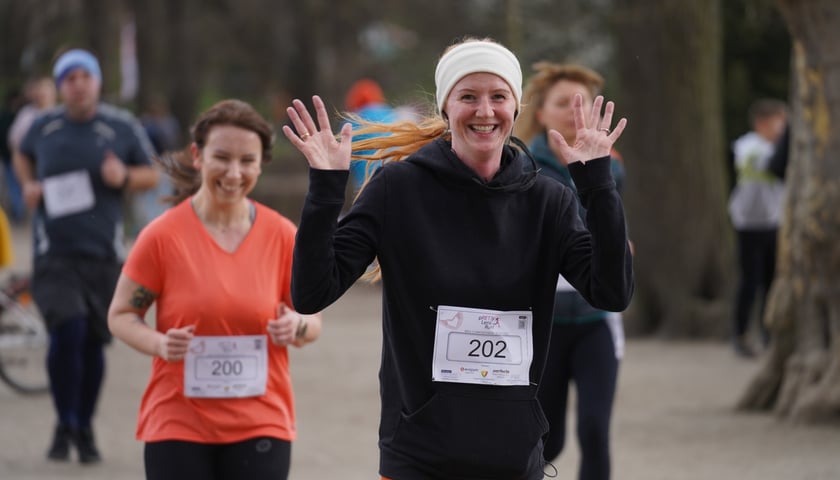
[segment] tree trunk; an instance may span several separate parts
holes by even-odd
[[[136,35],[137,57],[140,80],[136,101],[138,109],[142,114],[155,95],[163,91],[162,82],[168,78],[162,65],[162,61],[165,43],[161,41],[163,20],[161,0],[129,0],[128,3],[136,24]]]
[[[732,229],[727,218],[721,96],[721,29],[719,0],[676,2],[669,0],[629,0],[620,4],[613,19],[618,35],[616,46],[620,94],[617,99],[616,115],[628,117],[629,124],[617,147],[626,161],[625,201],[630,236],[635,246],[636,291],[632,305],[625,315],[627,334],[657,334],[667,337],[719,337],[729,333],[732,281],[734,277]]]
[[[26,46],[26,34],[28,19],[26,15],[25,6],[21,3],[10,1],[0,1],[0,29],[3,33],[0,42],[0,87],[5,95],[11,85],[5,84],[14,77],[18,80],[26,75],[15,75],[21,68],[21,54]]]
[[[304,100],[309,106],[312,95],[320,92],[320,85],[317,74],[318,70],[317,65],[322,36],[316,16],[308,2],[291,2],[288,13],[297,20],[293,26],[294,38],[297,43],[288,60],[288,71],[283,83],[288,86],[288,92],[290,97]]]
[[[102,0],[82,0],[81,5],[80,17],[82,28],[81,32],[84,46],[92,51],[99,61],[102,72],[102,89],[103,99],[107,101],[114,101],[110,96],[111,92],[118,92],[120,83],[119,52],[119,32],[116,13],[119,9],[119,3]]]
[[[792,93],[793,113],[791,117],[792,144],[786,181],[788,194],[780,236],[777,273],[769,298],[765,318],[774,338],[770,354],[762,369],[746,390],[738,405],[743,410],[774,410],[780,416],[804,422],[822,422],[826,420],[840,420],[840,216],[836,207],[840,202],[840,164],[835,157],[840,149],[840,64],[840,21],[835,0],[780,0],[779,4],[794,39],[794,89]]]
[[[171,103],[171,111],[178,120],[183,130],[184,138],[188,138],[188,128],[192,123],[196,114],[199,94],[203,86],[199,80],[199,75],[196,71],[197,66],[194,55],[198,47],[195,39],[200,35],[193,28],[192,16],[196,13],[194,3],[188,0],[166,2],[165,13],[165,28],[167,43],[167,50],[166,65],[170,80],[166,97]]]

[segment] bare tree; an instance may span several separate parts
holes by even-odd
[[[630,235],[635,245],[636,292],[633,303],[624,318],[629,334],[654,333],[669,337],[721,336],[728,332],[729,295],[733,275],[732,234],[726,214],[723,133],[721,107],[721,41],[719,0],[676,2],[669,0],[628,0],[617,4],[614,20],[618,36],[615,54],[619,72],[617,114],[628,117],[629,125],[618,146],[626,161],[625,193]]]
[[[88,30],[88,20],[84,17],[83,0],[31,0],[24,2],[13,0],[0,0],[0,54],[0,86],[12,79],[21,80],[34,75],[49,74],[57,49],[73,46],[93,48],[89,42],[94,36],[93,32]]]
[[[98,55],[101,63],[111,63],[104,60],[112,56],[116,57],[115,42],[113,40],[115,36],[110,35],[113,31],[112,10],[113,2],[109,2],[105,0],[82,0],[80,20],[84,26],[82,30],[82,43]]]
[[[836,158],[840,148],[840,53],[837,47],[840,36],[840,17],[834,0],[780,0],[779,4],[794,40],[794,88],[792,94],[793,114],[791,118],[792,144],[787,178],[788,194],[780,237],[777,270],[764,319],[772,331],[773,344],[764,366],[748,387],[738,405],[743,410],[774,410],[780,416],[808,422],[840,419],[840,216],[836,213],[840,200],[840,163]]]

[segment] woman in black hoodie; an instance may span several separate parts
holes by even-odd
[[[562,274],[594,307],[622,311],[630,301],[633,288],[632,260],[628,249],[622,204],[610,172],[609,151],[627,124],[623,118],[611,129],[614,106],[600,97],[594,100],[591,115],[584,119],[581,97],[574,100],[578,129],[575,145],[567,145],[558,131],[549,132],[560,144],[587,214],[586,227],[580,219],[574,191],[538,174],[529,153],[509,145],[522,94],[522,75],[518,60],[508,49],[489,39],[467,39],[445,50],[435,71],[437,115],[418,123],[371,125],[355,134],[386,133],[353,143],[349,124],[334,136],[324,103],[314,96],[315,119],[299,99],[287,110],[294,128],[283,127],[284,134],[306,157],[310,166],[310,182],[295,246],[292,285],[293,306],[301,313],[321,311],[337,299],[377,260],[383,286],[383,343],[381,368],[380,475],[394,480],[433,479],[543,479],[542,438],[548,426],[536,396],[546,358],[557,274]],[[339,221],[352,152],[376,150],[365,159],[386,161],[365,184],[349,213]]]

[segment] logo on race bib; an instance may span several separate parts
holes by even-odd
[[[480,324],[486,329],[496,329],[501,327],[501,320],[499,316],[493,315],[480,315],[478,318]]]
[[[482,377],[486,377],[488,373],[488,371],[486,370],[481,370],[480,374],[481,374]]]
[[[191,352],[196,354],[200,354],[204,353],[206,347],[205,343],[202,339],[201,341],[194,342],[189,348]]]
[[[463,321],[463,313],[459,312],[453,315],[453,317],[448,319],[442,318],[439,320],[441,324],[445,326],[446,328],[454,330],[459,329]]]

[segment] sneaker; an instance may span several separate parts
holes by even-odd
[[[100,454],[95,444],[93,432],[89,426],[85,428],[80,428],[76,433],[74,440],[74,442],[78,452],[78,459],[81,464],[91,464],[100,462],[101,458]]]
[[[51,460],[60,461],[67,461],[69,458],[69,451],[72,437],[72,433],[69,427],[60,424],[55,427],[54,434],[51,446],[47,453],[47,458]]]

